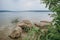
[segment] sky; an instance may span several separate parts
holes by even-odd
[[[45,8],[45,4],[41,3],[41,0],[0,0],[0,10],[14,10],[12,11],[16,10],[14,11],[26,10],[47,10],[49,9]]]

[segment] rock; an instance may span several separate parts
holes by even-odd
[[[44,28],[46,28],[45,25],[49,25],[50,22],[42,21],[39,23],[33,23],[32,25],[32,22],[28,20],[22,20],[22,21],[17,23],[17,26],[12,32],[9,36],[11,38],[15,39],[20,37],[23,38],[27,35],[28,30],[31,30],[29,29],[33,27],[33,26],[41,28],[41,31],[47,33],[48,30]]]
[[[31,30],[29,29],[33,26],[31,22],[32,21],[27,20],[24,20],[17,24],[17,27],[21,27],[23,31],[28,32],[28,30]]]
[[[32,23],[28,20],[23,20],[23,21],[18,23],[16,28],[13,30],[9,36],[10,38],[15,39],[21,37],[22,37],[23,34],[26,34],[26,30],[27,31],[32,27]]]
[[[23,20],[23,21],[17,24],[17,26],[22,27],[26,26],[30,28],[31,26],[32,28],[32,24],[31,21],[27,20]]]
[[[22,31],[23,30],[19,27],[17,27],[11,32],[12,33],[8,36],[13,39],[17,39],[17,38],[21,37]]]
[[[51,22],[45,21],[40,21],[40,23],[34,23],[35,26],[41,28],[42,29],[46,29],[47,27],[46,26],[50,25]]]

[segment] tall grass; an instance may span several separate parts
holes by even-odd
[[[33,26],[29,31],[27,34],[27,37],[23,40],[40,40],[40,29],[37,27]]]

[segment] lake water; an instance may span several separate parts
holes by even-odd
[[[0,27],[4,25],[6,25],[10,23],[13,19],[18,18],[19,18],[19,20],[27,19],[30,20],[40,22],[38,21],[44,20],[51,21],[53,19],[47,14],[52,14],[52,12],[0,12]]]

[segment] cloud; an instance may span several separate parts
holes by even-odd
[[[11,10],[47,10],[49,9],[45,8],[45,5],[41,4],[41,1],[39,0],[2,0],[2,9]],[[1,7],[0,6],[0,8],[1,8]]]
[[[45,8],[45,4],[41,4],[41,1],[39,0],[21,0],[19,4],[20,6],[18,7],[21,7],[21,10],[47,10],[49,9]]]

